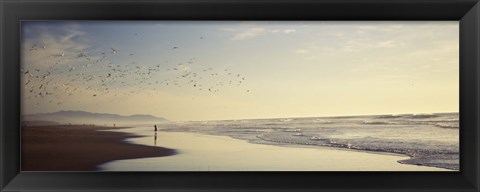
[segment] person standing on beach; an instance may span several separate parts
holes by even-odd
[[[154,146],[156,146],[157,136],[157,132],[155,132],[154,137]]]
[[[155,123],[154,127],[154,131],[157,132],[157,127]]]

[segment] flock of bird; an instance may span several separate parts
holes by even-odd
[[[220,92],[229,86],[232,87],[240,87],[246,80],[245,76],[225,68],[203,67],[197,64],[196,58],[190,58],[184,61],[173,64],[172,60],[168,59],[162,63],[152,64],[140,64],[136,62],[134,53],[123,53],[116,48],[110,48],[110,50],[96,53],[78,52],[63,52],[51,55],[44,61],[44,65],[34,64],[29,64],[22,67],[21,72],[23,76],[23,82],[26,99],[31,99],[35,98],[36,105],[46,102],[51,104],[62,105],[62,98],[66,97],[87,96],[95,98],[103,96],[117,96],[121,95],[128,96],[142,93],[153,95],[164,87],[188,88],[209,93],[213,93]],[[30,52],[48,51],[48,45],[44,44],[40,45],[34,44],[27,50]],[[121,63],[114,63],[112,60],[121,54],[124,54],[130,59]],[[175,52],[182,49],[174,45],[169,51]],[[251,92],[247,89],[244,89],[245,92]]]

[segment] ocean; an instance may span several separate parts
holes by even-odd
[[[399,161],[399,163],[444,168],[452,170],[459,170],[459,113],[438,113],[436,114],[414,114],[359,116],[329,117],[287,118],[208,121],[199,121],[159,124],[159,130],[169,132],[190,132],[226,136],[247,141],[251,143],[294,147],[305,146],[319,146],[373,152],[384,152],[408,155],[409,159]]]

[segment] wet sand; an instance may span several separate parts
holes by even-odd
[[[451,171],[446,169],[397,163],[399,160],[408,159],[408,156],[383,153],[372,153],[323,147],[289,147],[259,144],[255,144],[225,136],[217,136],[186,132],[158,132],[156,141],[151,133],[142,128],[118,129],[117,130],[146,136],[128,139],[129,142],[151,146],[159,146],[173,148],[178,151],[178,155],[158,158],[147,158],[112,161],[100,166],[101,170],[108,171]]]
[[[114,160],[131,159],[151,157],[159,157],[173,155],[177,152],[172,149],[141,145],[124,142],[126,139],[138,137],[132,134],[118,132],[100,131],[101,130],[111,130],[119,128],[77,125],[57,125],[55,126],[40,126],[22,127],[21,158],[21,171],[96,171],[98,165]]]

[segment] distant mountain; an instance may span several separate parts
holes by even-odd
[[[44,121],[38,120],[34,120],[32,121],[24,121],[22,122],[22,126],[44,126],[55,125],[59,125],[59,123],[51,121]]]
[[[24,115],[21,121],[52,121],[64,124],[68,123],[77,124],[133,124],[144,124],[159,123],[167,121],[166,119],[161,117],[157,117],[150,115],[137,114],[128,116],[124,116],[115,114],[103,113],[94,113],[83,111],[59,111],[52,113],[43,113]]]

